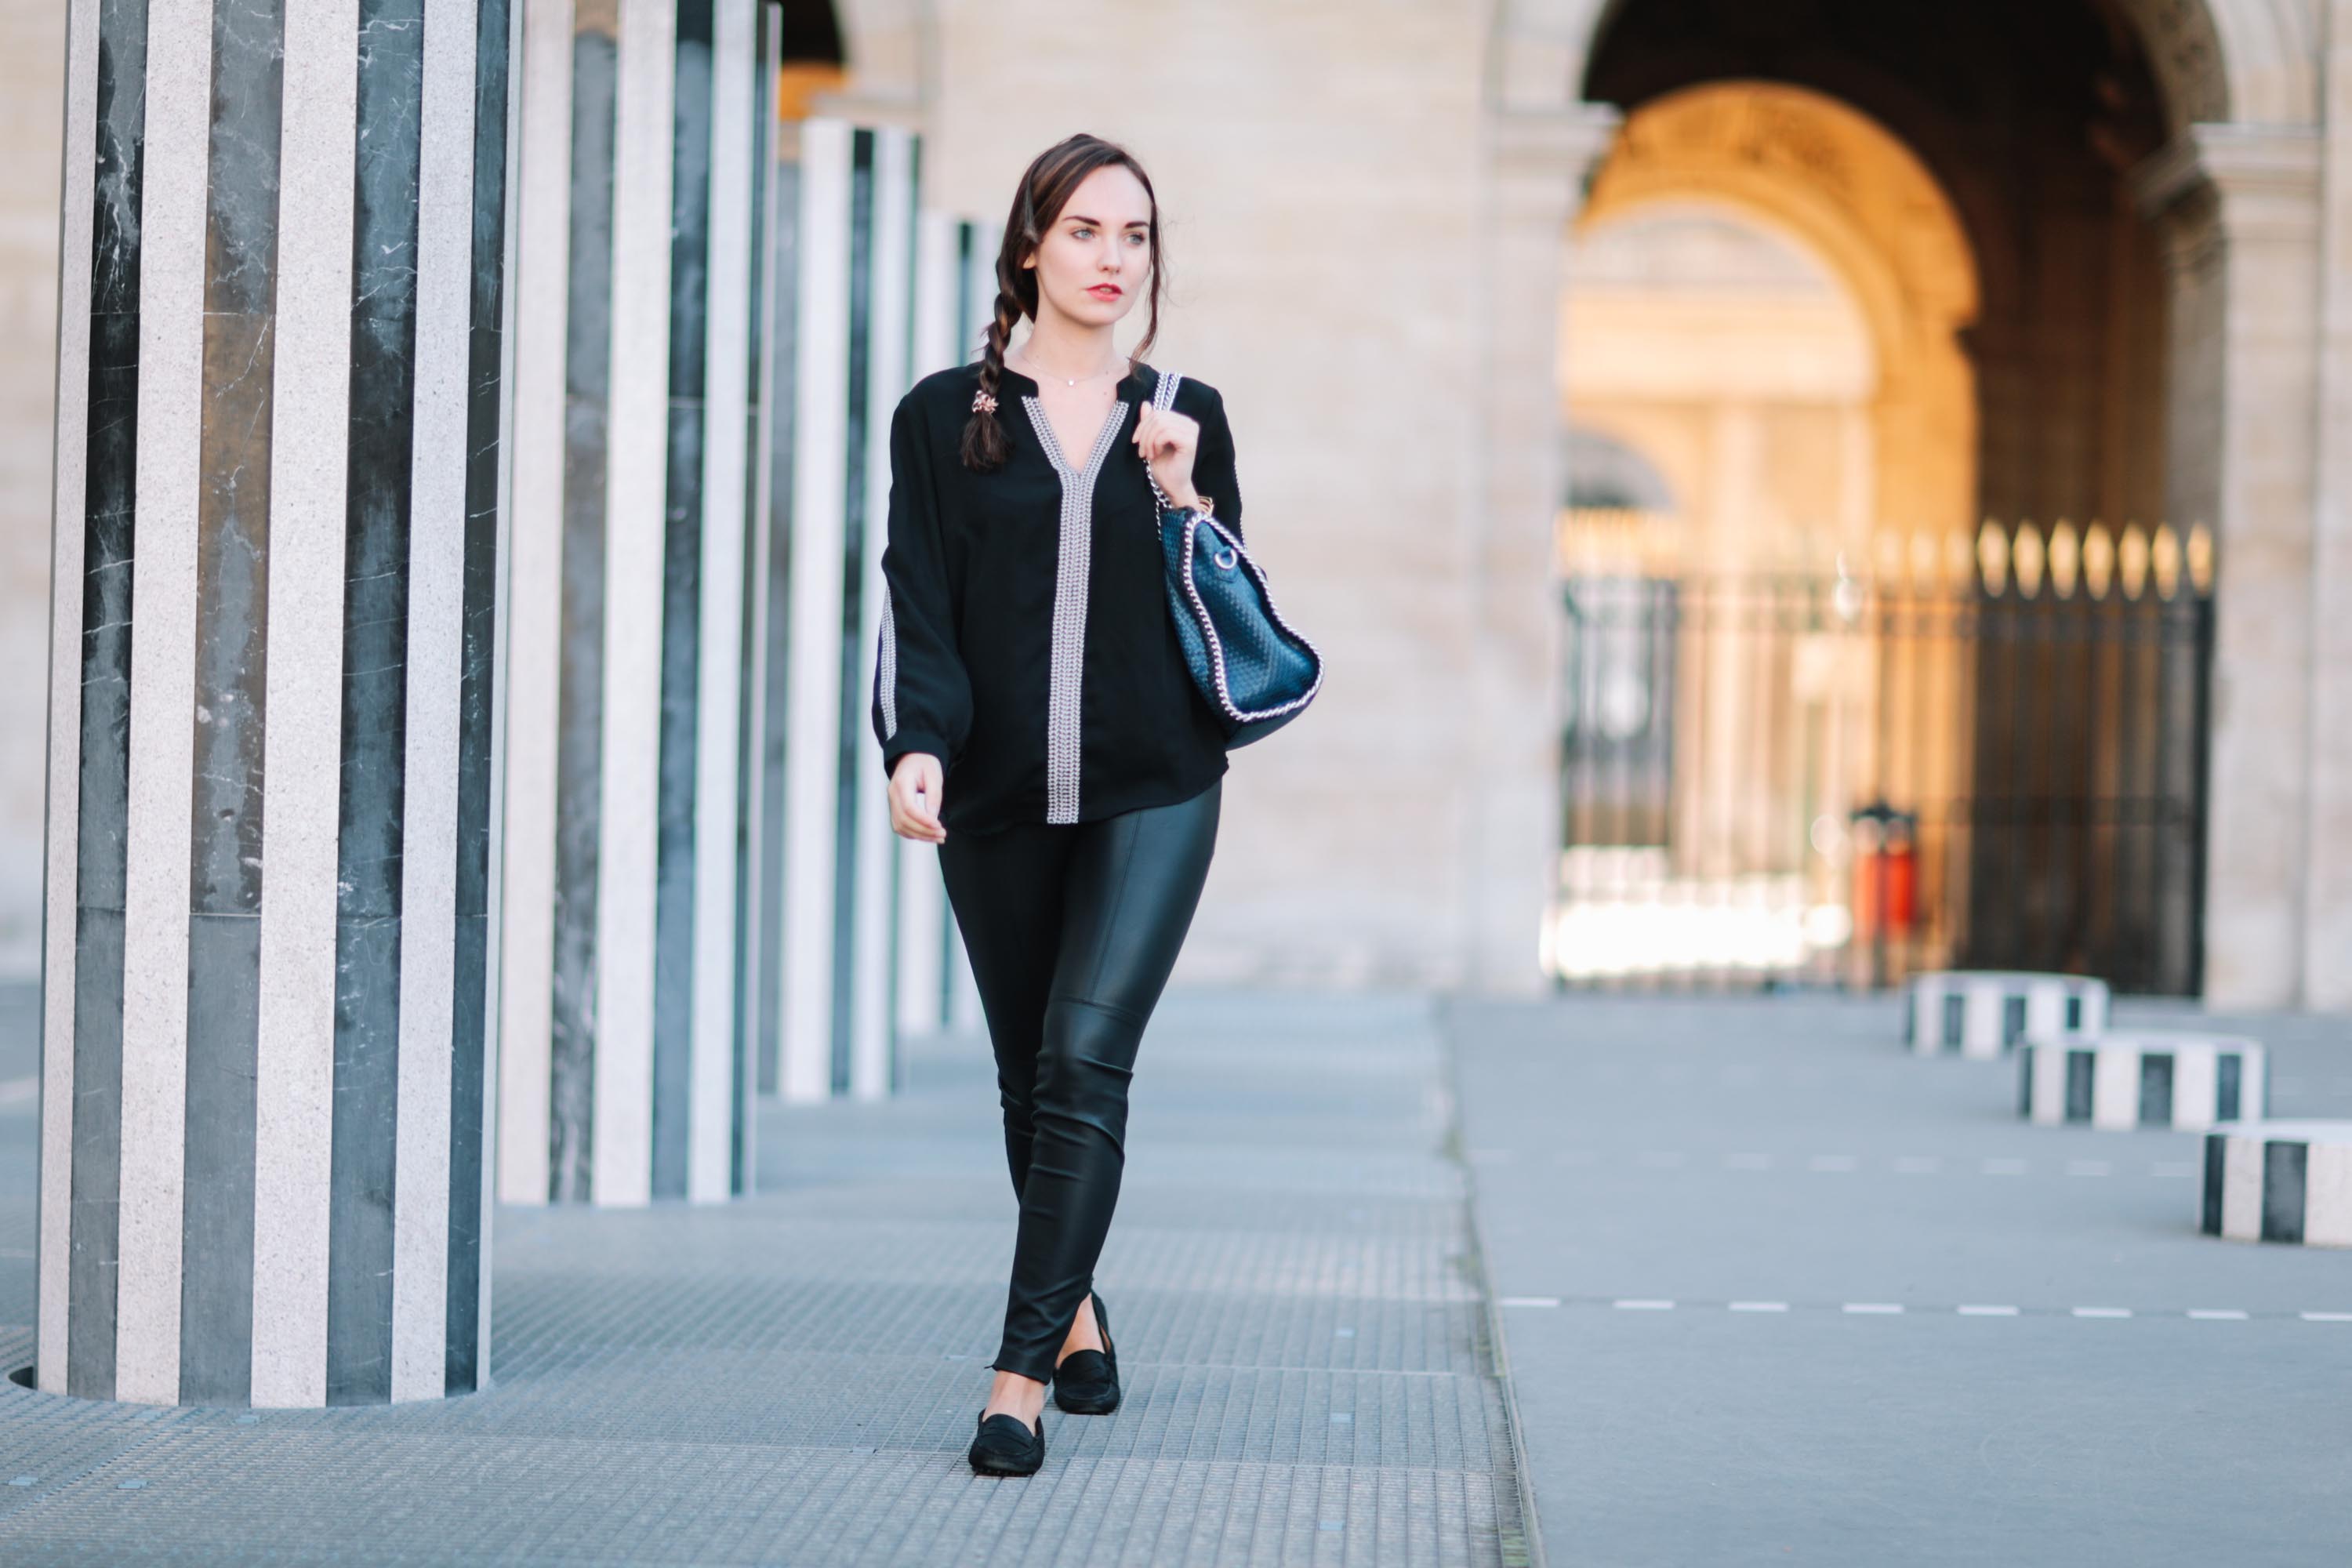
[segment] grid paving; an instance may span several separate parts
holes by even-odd
[[[1127,1398],[1108,1418],[1046,1413],[1047,1466],[1026,1480],[974,1477],[964,1460],[1003,1308],[1015,1216],[984,1044],[950,1037],[910,1045],[906,1093],[889,1102],[762,1109],[760,1197],[728,1206],[601,1213],[500,1207],[494,1217],[494,1385],[453,1401],[313,1412],[143,1408],[71,1400],[0,1385],[0,1563],[1169,1563],[1492,1564],[1527,1562],[1519,1492],[1432,1003],[1423,997],[1307,997],[1171,991],[1153,1024],[1136,1082],[1120,1207],[1097,1277],[1116,1324]],[[0,1103],[0,1365],[30,1361],[35,1110]]]

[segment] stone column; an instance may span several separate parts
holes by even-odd
[[[524,0],[510,722],[499,1193],[510,1201],[643,1205],[660,1197],[719,1202],[749,1190],[753,1168],[747,1043],[738,1027],[743,635],[752,467],[753,236],[762,183],[753,177],[769,120],[754,0]]]
[[[2311,615],[2315,636],[2310,731],[2313,738],[2304,946],[2305,1005],[2337,1011],[2352,1010],[2352,0],[2327,0],[2325,176],[2322,192],[2319,490],[2315,511]]]
[[[2214,1006],[2290,1007],[2305,1001],[2306,878],[2311,874],[2315,535],[2319,333],[2321,140],[2314,130],[2198,123],[2138,173],[2141,205],[2164,225],[2172,284],[2172,373],[2168,508],[2178,529],[2206,521],[2217,533],[2217,643],[2212,680],[2206,845],[2203,994]]]
[[[69,29],[50,705],[37,1377],[44,1391],[153,1404],[313,1405],[432,1398],[478,1386],[488,1344],[484,1189],[495,746],[493,655],[499,552],[509,10],[499,0],[71,0]]]
[[[1469,526],[1472,650],[1467,692],[1475,709],[1473,751],[1464,768],[1464,872],[1460,924],[1466,946],[1464,969],[1473,986],[1489,994],[1532,994],[1542,985],[1540,932],[1555,884],[1560,846],[1559,790],[1560,608],[1553,521],[1564,491],[1559,469],[1558,318],[1569,227],[1583,199],[1587,177],[1613,139],[1619,116],[1606,106],[1577,105],[1558,109],[1491,108],[1486,116],[1483,342],[1480,367],[1483,489]]]

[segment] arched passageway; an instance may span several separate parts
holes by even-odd
[[[1551,7],[1552,41],[1588,105],[1611,105],[1620,122],[1595,148],[1584,222],[1641,202],[1699,195],[1767,215],[1830,259],[1868,318],[1884,382],[1873,408],[1873,519],[1835,567],[1873,595],[1969,563],[1969,595],[1940,619],[1940,648],[1879,642],[1861,685],[1882,711],[1911,689],[1929,692],[1836,764],[1864,769],[1864,795],[1932,823],[1937,859],[1920,868],[1944,904],[1916,933],[1908,960],[2096,969],[2145,989],[2203,988],[2210,721],[2205,675],[2215,633],[2188,577],[2182,615],[2155,619],[2152,658],[2125,649],[2146,618],[2075,593],[2078,560],[2157,547],[2175,562],[2219,533],[2224,578],[2236,536],[2278,524],[2236,505],[2224,396],[2260,396],[2263,385],[2228,383],[2231,294],[2266,259],[2291,281],[2294,257],[2249,257],[2232,279],[2214,247],[2227,160],[2180,154],[2233,99],[2219,37],[2204,7],[2000,0],[1969,7],[1882,6],[1833,0],[1618,0],[1608,6]],[[2223,751],[2214,773],[2225,792],[2275,793]],[[1806,854],[1849,855],[1856,844],[1817,816]],[[2294,71],[2252,75],[2248,92],[2293,102]],[[1992,569],[2064,555],[2066,579]],[[2275,899],[2236,852],[2237,897]],[[2083,639],[2116,644],[2077,659],[2040,647]],[[1771,712],[1715,728],[1769,727],[1778,703],[1748,692]],[[1757,656],[1715,648],[1706,659],[1748,668]],[[2258,664],[2267,639],[2241,631],[2240,647]],[[1864,614],[1897,616],[1895,600],[1872,597]]]

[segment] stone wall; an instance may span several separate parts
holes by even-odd
[[[1327,656],[1327,682],[1312,710],[1277,736],[1234,754],[1216,862],[1178,977],[1376,984],[1457,978],[1471,967],[1469,866],[1477,829],[1472,764],[1479,379],[1479,9],[1457,0],[1272,7],[1229,0],[1162,7],[1090,7],[1084,27],[1045,0],[942,8],[925,171],[929,204],[1001,222],[1026,162],[1061,137],[1085,129],[1128,144],[1150,171],[1160,205],[1171,289],[1151,359],[1221,389],[1234,426],[1247,532],[1289,615]],[[1525,982],[1536,977],[1537,907],[1529,902],[1521,949]],[[1140,303],[1119,341],[1140,336]],[[1527,326],[1548,342],[1549,319]]]

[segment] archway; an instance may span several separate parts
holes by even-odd
[[[2312,102],[2294,6],[1993,3],[1967,8],[1883,7],[1823,0],[1618,0],[1517,10],[1509,23],[1528,65],[1549,57],[1570,70],[1586,102],[1614,104],[1625,118],[1590,184],[1588,224],[1622,203],[1700,183],[1733,204],[1778,203],[1777,218],[1835,260],[1885,346],[1888,404],[1874,426],[1889,460],[1873,505],[1885,537],[1853,556],[1863,566],[1941,571],[1966,552],[1949,546],[1972,517],[1998,520],[1988,544],[2040,562],[2047,548],[2110,547],[2128,521],[2221,520],[2226,574],[2231,514],[2223,368],[2245,375],[2218,331],[2231,285],[2214,246],[2227,158],[2203,121],[2255,101],[2293,116]],[[2152,672],[1988,658],[1980,647],[1954,656],[1973,700],[1956,708],[1949,755],[1969,775],[1948,803],[1976,835],[1949,869],[1965,896],[1947,959],[2096,969],[2152,990],[2200,990],[2208,807],[2200,752],[2206,628],[2183,621],[2181,658],[2161,650]],[[1924,194],[1923,221],[1857,225],[1849,195],[1872,173],[1840,139],[1841,120],[1879,129],[1885,169]],[[2105,698],[2135,678],[2158,692],[2152,703],[2109,714]],[[1937,283],[1921,254],[1939,249],[1977,262]],[[1933,796],[1942,768],[1924,764],[1888,787]],[[2015,577],[1978,598],[2027,592]],[[1976,834],[1988,812],[2005,826]]]

